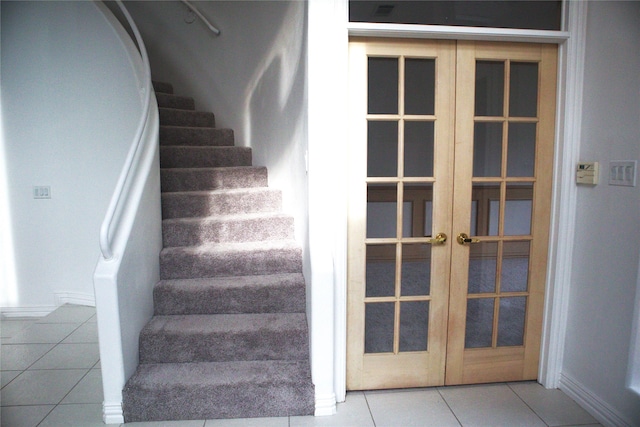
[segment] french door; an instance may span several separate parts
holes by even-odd
[[[349,389],[393,388],[535,379],[537,375],[546,267],[551,190],[557,58],[556,46],[452,41],[394,41],[354,39],[350,44],[350,140],[347,385]]]

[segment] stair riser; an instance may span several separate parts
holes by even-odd
[[[173,86],[169,83],[164,82],[152,81],[152,84],[154,91],[161,93],[169,94],[173,94]]]
[[[210,219],[181,221],[167,220],[163,222],[163,242],[165,247],[195,246],[205,243],[225,243],[263,241],[294,238],[293,217],[278,217],[276,218],[259,218],[243,220],[232,220],[218,221]]]
[[[134,422],[155,421],[254,418],[280,417],[313,415],[315,407],[304,402],[314,399],[314,392],[307,387],[293,385],[283,385],[268,387],[262,387],[258,385],[247,384],[222,388],[201,388],[176,391],[171,391],[171,401],[158,397],[155,393],[148,391],[135,393],[136,407],[146,408],[138,412],[124,410],[124,418],[127,423]],[[282,402],[300,402],[299,406],[291,403],[286,405]]]
[[[147,333],[143,330],[140,336],[140,363],[167,363],[218,362],[264,360],[306,360],[308,356],[308,338],[306,330],[306,322],[295,329],[293,324],[288,330],[272,331],[263,329],[238,333],[201,334],[185,335],[184,332],[171,334],[167,332],[155,334]],[[198,344],[207,342],[207,348]]]
[[[246,213],[271,212],[280,211],[282,204],[281,192],[273,190],[266,189],[258,192],[254,191],[249,192],[227,193],[188,194],[172,193],[166,193],[162,195],[162,215],[163,219],[179,218],[202,217],[218,215],[228,215]]]
[[[195,146],[234,146],[234,132],[230,129],[201,127],[188,127],[166,126],[160,126],[159,133],[159,139],[160,145],[169,145],[178,146],[182,145]]]
[[[193,98],[186,97],[180,96],[164,93],[156,93],[156,97],[157,103],[160,108],[170,108],[174,109],[195,110],[195,103]]]
[[[161,125],[168,126],[181,126],[204,127],[215,127],[215,117],[213,113],[209,112],[185,110],[165,108],[159,108],[159,121]]]
[[[125,422],[177,420],[189,420],[279,417],[313,415],[315,408],[314,388],[306,383],[302,383],[268,384],[259,384],[245,383],[222,386],[199,386],[187,387],[176,390],[126,389],[123,393],[125,403],[123,409]]]
[[[202,253],[190,252],[162,251],[160,255],[160,270],[162,279],[174,279],[208,277],[259,275],[286,273],[298,273],[302,271],[301,249],[282,249],[260,250],[247,252]]]
[[[215,314],[260,313],[304,313],[306,309],[304,284],[290,283],[284,283],[266,286],[224,287],[209,287],[196,289],[192,287],[178,286],[171,286],[161,282],[154,289],[154,305],[155,315]]]
[[[163,192],[196,191],[205,191],[221,189],[251,188],[262,187],[266,187],[268,183],[267,170],[262,167],[247,167],[245,168],[201,169],[191,169],[187,170],[173,169],[161,169],[161,186]]]
[[[162,168],[209,168],[226,167],[251,166],[252,160],[251,149],[242,147],[177,147],[173,146],[169,147],[160,147],[160,164]]]

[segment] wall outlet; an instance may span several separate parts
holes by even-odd
[[[50,186],[34,186],[33,189],[33,198],[36,199],[50,199],[51,197],[51,190]]]

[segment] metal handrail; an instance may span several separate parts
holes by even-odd
[[[181,0],[193,13],[197,15],[210,30],[216,35],[220,35],[220,30],[213,26],[207,18],[193,5],[187,0]]]
[[[102,254],[105,260],[110,260],[114,259],[114,255],[110,235],[111,226],[117,209],[123,197],[125,191],[125,186],[132,172],[137,170],[137,163],[133,169],[135,156],[140,149],[143,134],[147,125],[150,106],[151,93],[152,89],[150,66],[148,56],[140,33],[131,16],[120,0],[115,0],[124,15],[136,39],[143,63],[144,83],[141,92],[144,97],[143,106],[143,112],[132,144],[129,150],[122,170],[120,174],[106,214],[100,229],[100,246]]]

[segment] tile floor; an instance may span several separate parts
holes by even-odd
[[[6,427],[43,427],[48,426],[81,427],[103,426],[101,414],[102,392],[95,309],[88,307],[65,305],[44,318],[36,319],[3,319],[0,324],[1,340],[1,426]],[[235,427],[378,426],[595,426],[599,425],[597,421],[559,390],[547,390],[533,382],[473,386],[441,387],[423,389],[361,392],[348,392],[346,402],[338,405],[337,414],[329,417],[292,417],[232,420],[208,420],[127,424],[127,427]]]

